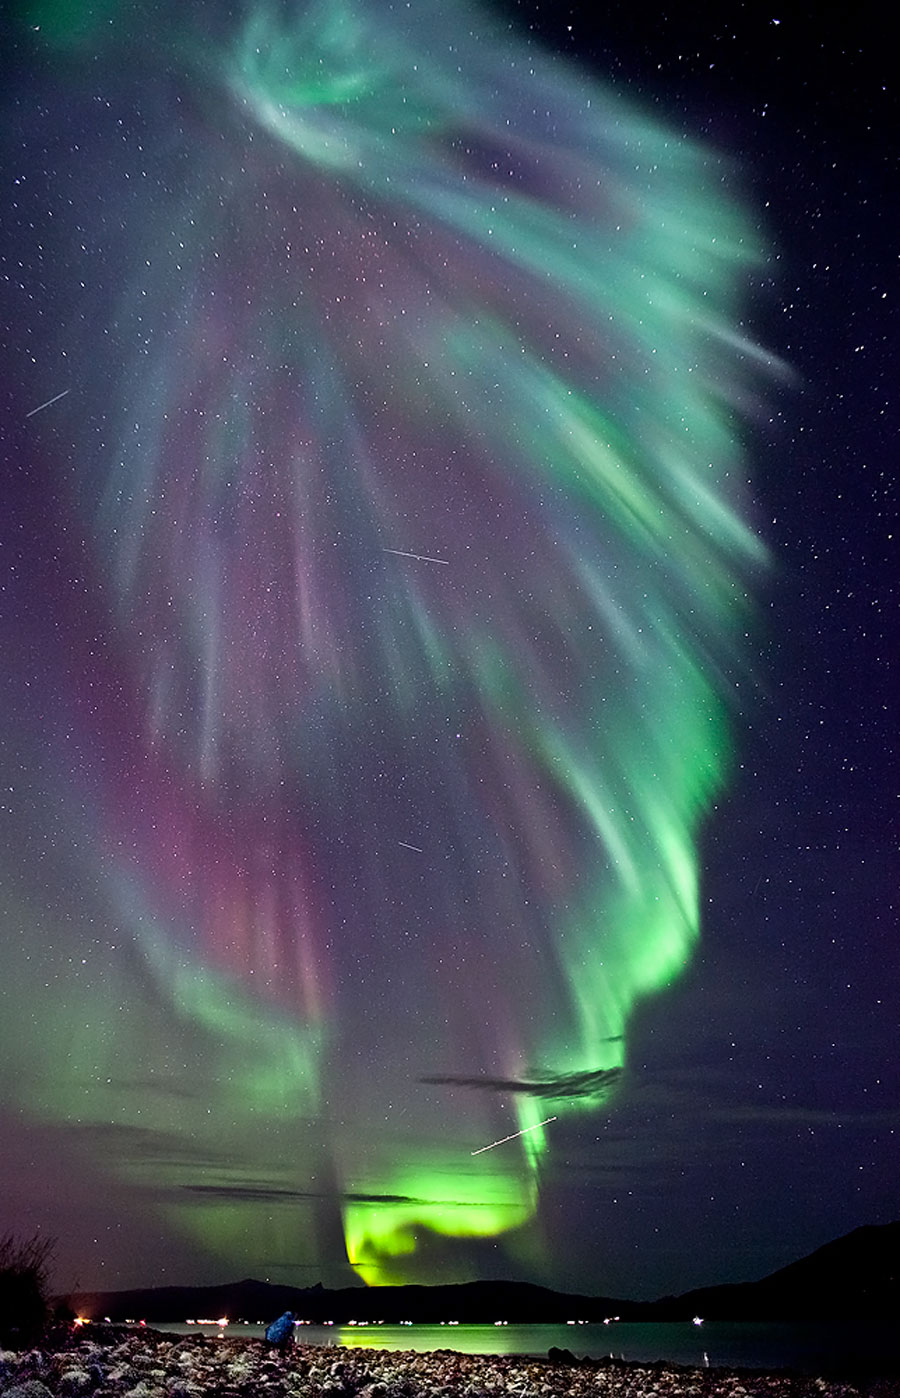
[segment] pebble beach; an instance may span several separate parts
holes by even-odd
[[[582,1360],[558,1351],[545,1358],[504,1355],[469,1355],[447,1350],[424,1352],[327,1348],[299,1344],[280,1351],[258,1340],[167,1336],[148,1329],[136,1334],[62,1334],[41,1349],[0,1352],[0,1398],[758,1398],[900,1398],[900,1381],[892,1379],[838,1380],[785,1372],[687,1368],[671,1365]]]

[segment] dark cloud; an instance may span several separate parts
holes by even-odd
[[[422,1084],[472,1088],[499,1093],[524,1095],[549,1101],[570,1098],[588,1099],[593,1097],[600,1098],[606,1095],[622,1076],[622,1069],[617,1067],[549,1077],[539,1081],[497,1078],[482,1076],[472,1077],[448,1075],[436,1075],[419,1078]]]
[[[102,1156],[145,1163],[162,1161],[174,1164],[187,1164],[206,1165],[209,1161],[209,1150],[172,1132],[126,1123],[98,1121],[77,1123],[69,1128],[73,1138]]]
[[[436,1201],[415,1196],[347,1191],[302,1191],[255,1185],[186,1185],[181,1187],[182,1192],[236,1202],[293,1202],[307,1200],[333,1200],[337,1202],[391,1205],[432,1206]],[[467,1209],[493,1206],[489,1200],[482,1203],[462,1200],[445,1199],[437,1201],[444,1207],[463,1207]]]

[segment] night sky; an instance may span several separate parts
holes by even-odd
[[[873,7],[853,5],[838,22],[809,7],[727,3],[712,12],[636,4],[237,0],[35,0],[4,19],[0,83],[0,470],[0,1229],[55,1234],[60,1289],[224,1281],[250,1275],[302,1285],[516,1278],[634,1299],[762,1275],[857,1226],[899,1217],[896,659],[896,106],[891,45]]]

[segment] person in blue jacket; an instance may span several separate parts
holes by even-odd
[[[272,1344],[281,1347],[285,1347],[290,1344],[293,1338],[293,1334],[295,1317],[293,1311],[287,1311],[267,1327],[265,1335],[266,1340]]]

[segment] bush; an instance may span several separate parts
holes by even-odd
[[[20,1240],[10,1233],[0,1237],[0,1344],[12,1348],[29,1346],[38,1339],[48,1319],[48,1286],[50,1265],[56,1241],[36,1233],[30,1239]]]

